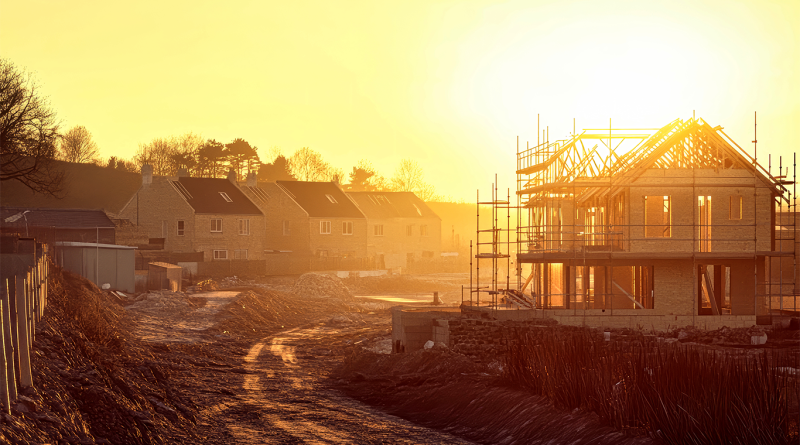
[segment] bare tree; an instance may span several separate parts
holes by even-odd
[[[413,192],[424,201],[429,201],[436,195],[434,186],[424,181],[424,177],[423,170],[416,161],[409,159],[403,159],[391,179],[391,187],[393,191]]]
[[[59,126],[55,113],[50,107],[46,99],[39,95],[38,86],[31,75],[19,70],[8,59],[0,59],[0,181],[17,180],[34,192],[59,196],[63,188],[64,173],[56,168],[52,162],[55,157]]]
[[[295,152],[289,159],[289,163],[292,175],[300,181],[326,181],[331,179],[330,169],[330,165],[324,161],[321,155],[315,151],[307,147],[303,147]]]
[[[153,168],[153,174],[160,176],[170,176],[176,174],[177,170],[174,159],[171,156],[177,152],[177,147],[174,138],[157,138],[146,144],[140,144],[138,150],[134,156],[134,160],[140,168],[143,164],[150,164]]]
[[[333,182],[340,185],[343,183],[345,176],[343,169],[329,166],[327,170],[326,176],[328,181]]]
[[[415,192],[423,185],[423,173],[422,169],[416,161],[409,159],[403,159],[396,170],[394,175],[391,179],[391,186],[394,191]]]
[[[61,138],[59,149],[61,159],[68,162],[79,163],[91,163],[97,161],[99,153],[96,143],[92,139],[91,133],[84,126],[75,126],[64,134]]]

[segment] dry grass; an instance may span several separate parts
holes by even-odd
[[[773,444],[796,443],[798,438],[797,407],[800,385],[794,372],[786,372],[786,367],[797,367],[793,351],[760,350],[750,354],[735,354],[718,350],[674,344],[659,343],[644,336],[629,343],[607,342],[591,331],[555,332],[548,330],[531,332],[510,350],[505,369],[505,377],[514,384],[525,387],[551,400],[557,408],[570,409],[579,408],[594,412],[617,429],[659,438],[668,443],[704,444],[711,443],[752,443]]]

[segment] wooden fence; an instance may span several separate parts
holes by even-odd
[[[0,385],[0,403],[4,412],[10,413],[11,402],[17,400],[18,394],[22,389],[33,386],[31,367],[31,348],[33,343],[36,323],[40,321],[47,303],[48,286],[47,279],[50,269],[49,257],[46,245],[27,240],[32,246],[27,252],[2,253],[2,281],[0,296],[0,311],[2,315],[0,322]]]

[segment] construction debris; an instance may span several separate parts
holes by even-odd
[[[330,297],[342,299],[351,299],[352,295],[349,290],[337,276],[311,273],[307,273],[300,276],[293,288],[293,293],[307,297],[314,297],[325,298]]]

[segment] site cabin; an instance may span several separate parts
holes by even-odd
[[[519,281],[536,301],[536,307],[565,324],[652,329],[660,330],[690,325],[703,328],[738,327],[771,322],[771,316],[796,314],[795,258],[797,250],[794,219],[794,199],[789,200],[792,182],[785,178],[789,161],[784,161],[782,173],[773,175],[725,135],[722,129],[695,118],[675,121],[656,131],[622,130],[586,130],[569,139],[518,151],[518,190],[524,217],[518,229],[518,264],[523,270]],[[779,160],[772,159],[774,173]],[[635,145],[624,152],[625,144]]]
[[[146,165],[142,169],[142,184],[138,191],[133,195],[120,213],[120,217],[131,221],[148,232],[150,238],[163,239],[164,250],[177,253],[202,252],[204,261],[263,260],[265,244],[265,220],[263,212],[236,186],[235,173],[229,173],[228,179],[216,178],[168,177],[152,176],[152,166]]]
[[[367,252],[370,257],[375,257],[378,269],[408,268],[416,262],[437,259],[441,256],[441,219],[420,199],[413,192],[349,192],[347,193],[367,217]]]
[[[332,182],[279,181],[275,182],[256,182],[256,176],[251,174],[242,189],[262,210],[267,217],[266,228],[267,238],[268,269],[277,269],[286,273],[302,273],[312,270],[355,270],[371,268],[367,256],[367,224],[365,216],[340,188]]]

